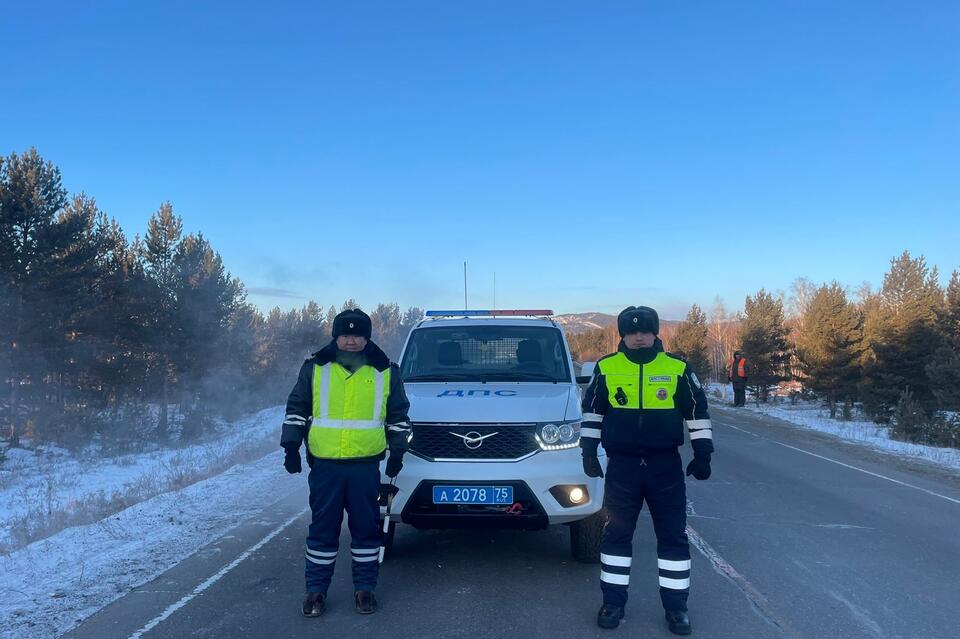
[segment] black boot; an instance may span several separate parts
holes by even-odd
[[[624,616],[624,608],[608,604],[604,604],[598,612],[597,623],[599,627],[607,629],[616,629],[619,625]]]
[[[683,611],[666,611],[665,614],[669,629],[673,633],[679,635],[687,635],[691,634],[692,630],[687,612]]]
[[[377,601],[373,591],[357,591],[355,594],[355,608],[357,613],[362,614],[371,614],[377,611]]]
[[[305,594],[302,606],[302,615],[309,617],[317,617],[323,614],[325,607],[325,594],[317,592],[309,592]]]

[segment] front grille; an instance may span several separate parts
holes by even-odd
[[[540,450],[536,437],[534,424],[511,424],[505,425],[483,424],[456,424],[412,423],[413,437],[410,444],[410,452],[429,460],[456,459],[492,460],[499,459],[514,460],[527,456]],[[451,433],[474,437],[489,435],[477,445],[468,446],[464,439]]]

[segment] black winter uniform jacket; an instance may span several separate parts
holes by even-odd
[[[714,449],[706,396],[700,383],[688,366],[678,378],[674,409],[629,409],[611,406],[605,379],[598,361],[591,381],[583,397],[582,406],[584,417],[581,434],[581,446],[585,455],[596,455],[598,444],[602,444],[608,455],[621,455],[642,456],[661,450],[674,450],[683,444],[685,421],[691,434],[691,443],[696,455],[710,455]],[[631,350],[621,341],[617,351],[624,353],[633,363],[641,365],[648,364],[664,349],[658,338],[652,348]],[[676,359],[682,359],[667,353]]]

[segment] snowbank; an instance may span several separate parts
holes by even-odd
[[[227,469],[235,463],[255,459],[278,446],[283,407],[273,407],[227,425],[215,439],[187,447],[132,454],[103,459],[71,457],[64,449],[46,447],[40,451],[10,449],[0,471],[0,553],[9,552],[70,526],[91,523],[161,493],[178,489]]]
[[[248,464],[235,465],[224,473],[176,491],[159,494],[93,524],[71,527],[0,558],[0,636],[11,639],[57,636],[135,587],[150,580],[282,497],[293,486],[280,466],[281,454],[277,446],[280,409],[270,409],[237,423],[237,433],[226,438],[228,442],[268,434],[276,451]],[[164,467],[159,459],[136,460],[129,466],[114,463],[80,478],[71,486],[74,495],[88,494],[91,490],[123,490],[125,483]]]

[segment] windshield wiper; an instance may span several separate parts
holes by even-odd
[[[461,373],[438,373],[434,374],[424,374],[407,377],[402,381],[407,382],[445,381],[461,381],[473,379],[475,376]]]
[[[559,381],[552,375],[546,373],[525,371],[506,371],[494,373],[483,373],[479,376],[485,381],[546,381],[556,383]]]

